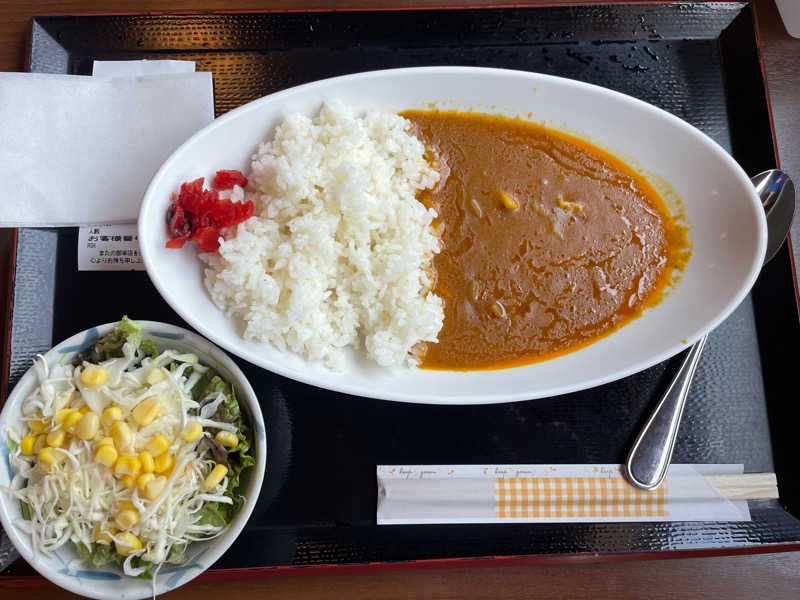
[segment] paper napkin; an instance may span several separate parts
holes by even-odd
[[[110,61],[94,60],[92,72],[93,76],[111,76],[115,77],[126,76],[159,75],[195,72],[195,61],[163,59],[165,60],[131,60],[127,61],[121,60]]]
[[[136,220],[142,196],[152,176],[168,156],[190,136],[213,120],[213,86],[210,72],[186,72],[177,74],[116,77],[98,77],[20,73],[0,73],[0,127],[3,143],[0,147],[0,178],[6,188],[7,198],[0,205],[0,226],[67,226],[87,224],[131,222]]]

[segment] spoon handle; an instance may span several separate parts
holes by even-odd
[[[649,490],[657,488],[662,482],[670,462],[685,402],[707,335],[704,335],[688,352],[669,387],[634,443],[625,465],[625,475],[631,484],[642,489]],[[790,228],[795,206],[794,188],[792,180],[783,172],[776,168],[758,174],[751,179],[766,214],[768,230],[767,247],[764,262],[768,262],[780,248]]]
[[[708,335],[704,336],[690,348],[676,375],[634,443],[626,462],[625,469],[628,480],[636,487],[647,490],[654,489],[661,484],[669,466],[688,392],[704,346]]]

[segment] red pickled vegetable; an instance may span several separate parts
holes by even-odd
[[[216,174],[212,183],[212,188],[216,190],[225,190],[232,189],[234,185],[238,185],[243,188],[247,186],[248,180],[239,170],[221,170],[216,172]]]
[[[211,226],[199,227],[194,233],[191,238],[197,245],[200,251],[205,252],[211,252],[217,250],[219,246],[218,239],[220,234],[218,228]]]
[[[169,248],[181,248],[188,241],[194,241],[199,249],[204,252],[216,251],[219,247],[219,240],[223,228],[234,226],[248,219],[253,213],[252,201],[240,202],[219,198],[218,189],[230,189],[235,185],[246,186],[247,180],[240,171],[218,171],[213,181],[214,189],[203,189],[204,178],[199,178],[193,181],[182,183],[178,196],[172,195],[166,218],[170,240],[165,244]]]
[[[190,234],[185,235],[181,236],[171,239],[166,242],[166,247],[173,249],[182,248],[185,243],[189,238]]]

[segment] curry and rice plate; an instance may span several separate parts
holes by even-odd
[[[657,303],[691,254],[686,227],[673,217],[648,182],[620,160],[580,140],[523,120],[472,113],[428,111],[370,112],[358,117],[340,102],[328,102],[314,118],[292,114],[253,155],[248,176],[233,177],[218,202],[232,202],[240,224],[211,234],[213,244],[198,242],[206,266],[205,284],[215,304],[241,324],[243,338],[272,344],[338,370],[343,367],[347,347],[357,347],[381,366],[414,365],[432,369],[467,370],[510,367],[568,353],[606,336]]]

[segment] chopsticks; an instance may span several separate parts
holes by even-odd
[[[775,473],[746,473],[738,474],[704,475],[705,479],[729,500],[777,499],[779,495],[776,477]]]

